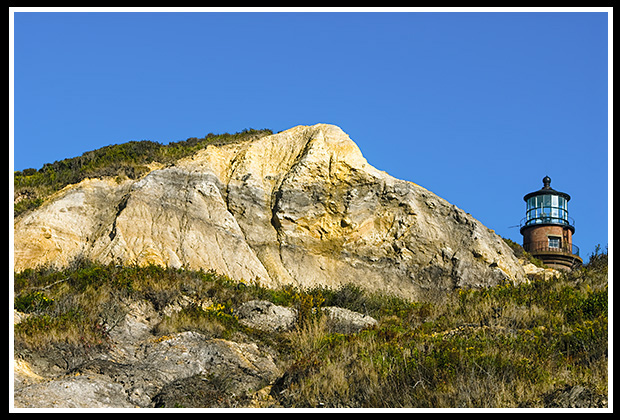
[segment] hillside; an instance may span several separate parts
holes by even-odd
[[[51,195],[38,207],[17,217],[15,224],[15,267],[17,271],[51,263],[60,269],[77,257],[105,263],[150,264],[193,269],[212,269],[231,278],[259,281],[268,286],[292,285],[302,287],[322,286],[337,287],[350,282],[370,290],[411,297],[467,286],[488,286],[508,280],[520,282],[525,278],[524,271],[511,250],[497,235],[467,213],[418,185],[396,179],[368,164],[355,143],[338,126],[318,124],[313,126],[300,126],[272,135],[258,135],[238,141],[206,145],[192,154],[169,163],[150,162],[140,177],[108,177],[86,178]]]
[[[270,130],[249,130],[232,135],[213,135],[165,145],[148,141],[111,146],[15,174],[14,271],[14,403],[16,407],[509,407],[603,407],[607,405],[608,314],[607,255],[597,250],[587,265],[568,273],[524,268],[526,253],[515,243],[503,239],[462,210],[415,183],[399,180],[370,166],[355,143],[336,125],[298,126],[274,135]]]
[[[15,375],[15,406],[20,407],[474,407],[607,407],[607,254],[597,254],[581,269],[558,277],[540,278],[519,285],[508,283],[480,290],[459,289],[432,300],[414,302],[394,296],[372,293],[350,284],[335,290],[318,287],[301,290],[290,286],[274,289],[235,280],[210,272],[166,268],[108,265],[77,261],[65,270],[26,270],[16,276]]]

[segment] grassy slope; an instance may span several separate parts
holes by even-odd
[[[273,348],[285,373],[274,386],[272,394],[278,406],[295,407],[338,406],[361,407],[518,407],[555,405],[554,395],[565,388],[579,385],[587,387],[593,406],[605,404],[607,399],[607,254],[595,254],[588,265],[561,277],[518,285],[506,284],[482,290],[457,290],[432,302],[410,302],[399,298],[370,294],[352,285],[333,290],[319,288],[300,290],[290,287],[273,290],[233,280],[212,272],[176,270],[159,267],[125,267],[78,261],[66,270],[28,270],[15,276],[15,309],[33,315],[15,327],[15,347],[18,354],[52,355],[59,347],[78,358],[107,349],[108,339],[104,325],[112,326],[125,315],[122,299],[148,299],[158,310],[182,295],[213,302],[207,309],[193,306],[164,319],[154,332],[160,336],[190,329],[215,337],[253,340]],[[297,328],[288,333],[266,334],[240,326],[233,311],[239,304],[252,299],[266,299],[280,305],[296,307],[302,315]],[[329,333],[313,308],[333,305],[367,313],[380,321],[375,328],[348,335]]]

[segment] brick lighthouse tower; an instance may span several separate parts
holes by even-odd
[[[543,179],[543,186],[540,190],[528,193],[523,197],[526,204],[526,217],[522,219],[520,231],[523,236],[523,248],[535,257],[542,260],[544,264],[553,268],[569,270],[582,264],[582,260],[579,256],[579,248],[572,243],[572,237],[575,231],[573,219],[568,216],[567,204],[570,199],[569,194],[557,191],[550,187],[551,179],[546,175]]]

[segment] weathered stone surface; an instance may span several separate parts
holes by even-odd
[[[124,366],[119,372],[128,378],[122,382],[132,384],[128,390],[132,402],[142,406],[149,406],[152,399],[164,385],[182,379],[201,374],[210,374],[227,375],[229,388],[239,393],[262,388],[276,378],[279,372],[270,356],[263,354],[255,344],[245,344],[219,339],[208,339],[201,334],[193,332],[184,332],[165,339],[144,345],[142,349],[144,357],[129,368]]]
[[[15,223],[15,268],[19,270],[45,263],[65,265],[78,255],[105,262],[114,261],[143,264],[151,263],[181,267],[214,269],[233,278],[258,281],[267,286],[292,284],[304,287],[318,285],[334,287],[350,283],[372,290],[418,298],[427,293],[461,287],[491,285],[505,279],[524,280],[525,274],[513,253],[497,235],[467,213],[414,183],[398,180],[368,164],[355,144],[341,129],[332,125],[319,124],[299,127],[249,142],[208,147],[170,167],[153,170],[138,181],[86,180],[59,192],[38,209],[17,219]]]
[[[92,375],[88,376],[77,375],[48,381],[17,389],[14,394],[14,401],[15,407],[22,408],[108,408],[112,407],[121,408],[135,407],[128,400],[122,386],[109,380],[109,378]]]
[[[297,311],[293,309],[277,305],[267,301],[253,300],[243,304],[237,309],[236,313],[239,319],[240,323],[249,327],[265,331],[275,332],[276,331],[284,331],[293,327],[297,318]]]
[[[203,378],[207,390],[211,390],[219,383],[226,386],[219,389],[229,396],[235,395],[240,397],[242,402],[249,403],[256,392],[269,385],[281,374],[270,352],[251,342],[238,342],[221,339],[210,339],[199,333],[189,331],[166,336],[155,337],[151,333],[152,327],[162,318],[162,314],[155,312],[151,304],[144,301],[136,301],[128,304],[129,311],[122,322],[110,332],[111,345],[110,350],[79,363],[69,369],[50,369],[45,366],[39,366],[34,370],[26,360],[16,359],[14,366],[14,407],[61,408],[152,407],[159,404],[165,407],[166,402],[178,397],[169,387],[195,387],[195,378]],[[39,357],[38,363],[44,365],[46,361]]]
[[[377,320],[369,316],[343,308],[331,306],[333,307],[328,307],[322,308],[323,313],[327,318],[327,327],[332,331],[337,333],[346,334],[357,333],[363,329],[371,327],[377,324]]]

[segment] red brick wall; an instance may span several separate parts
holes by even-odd
[[[533,242],[548,242],[548,235],[562,237],[562,245],[565,246],[572,243],[572,231],[569,229],[562,226],[549,225],[547,226],[537,226],[526,229],[523,232],[523,243],[525,244]]]

